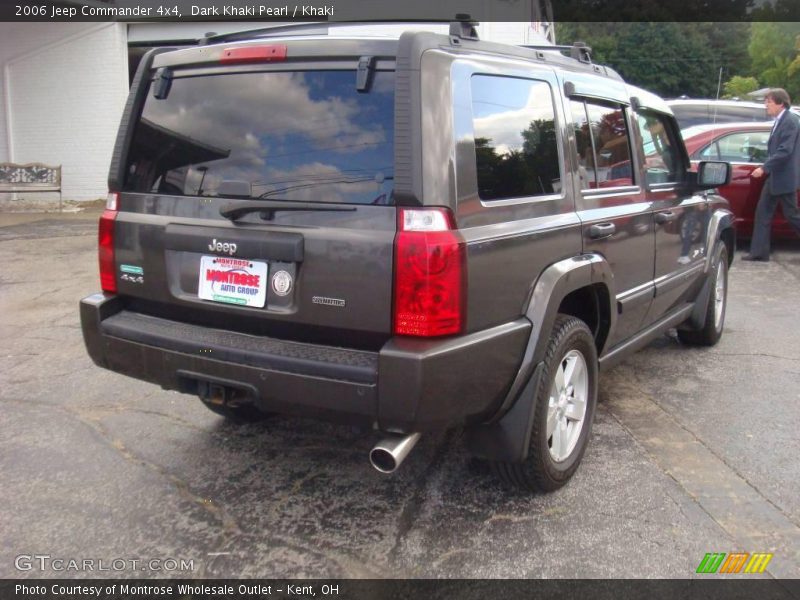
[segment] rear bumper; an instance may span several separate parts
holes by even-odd
[[[97,293],[80,301],[82,330],[89,355],[97,365],[128,376],[158,384],[164,388],[192,393],[199,381],[222,384],[246,392],[263,410],[363,425],[396,432],[430,431],[490,418],[500,404],[520,364],[531,326],[528,320],[522,319],[466,336],[434,341],[397,338],[390,340],[378,353],[293,342],[192,325],[127,311],[119,297]]]

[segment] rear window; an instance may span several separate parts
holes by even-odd
[[[175,78],[165,99],[157,99],[149,92],[131,143],[124,186],[125,191],[189,196],[222,197],[361,204],[390,204],[393,200],[394,72],[377,72],[367,94],[356,90],[356,71],[301,71],[285,72],[234,73]]]

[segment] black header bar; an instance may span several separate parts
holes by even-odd
[[[371,21],[431,21],[448,22],[455,19],[455,3],[424,0],[48,0],[4,0],[0,5],[0,21],[157,21],[172,22],[214,20],[244,20],[297,22],[320,21],[354,22]],[[638,21],[661,22],[785,21],[800,21],[800,2],[795,0],[705,0],[699,3],[675,0],[473,0],[463,3],[473,19],[478,21],[567,22],[615,22]]]
[[[291,599],[340,600],[384,599],[411,600],[455,599],[462,600],[564,598],[591,598],[595,600],[670,600],[678,598],[685,600],[786,600],[800,596],[800,580],[750,579],[739,575],[724,579],[662,580],[307,580],[138,580],[134,579],[0,580],[0,597],[4,600],[173,600],[254,600]]]

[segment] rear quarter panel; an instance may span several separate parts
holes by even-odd
[[[564,166],[565,121],[556,80],[552,69],[518,60],[489,57],[458,57],[445,51],[431,50],[424,54],[422,74],[424,201],[426,205],[447,206],[454,211],[458,227],[467,242],[468,298],[467,331],[472,332],[512,320],[523,314],[537,276],[550,264],[581,252],[580,223],[575,212],[571,186],[572,164],[561,174],[561,192],[550,196],[485,202],[478,193],[470,81],[473,74],[500,75],[548,81],[554,98],[560,162]]]

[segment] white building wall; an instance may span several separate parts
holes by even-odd
[[[7,63],[15,58],[33,51],[38,48],[90,28],[92,24],[80,23],[20,23],[0,22],[0,162],[8,162],[10,159],[6,118],[7,113],[4,68]]]
[[[36,162],[62,165],[63,199],[82,200],[105,197],[107,174],[118,125],[128,92],[126,25],[117,23],[87,24],[50,23],[46,24],[20,23],[7,32],[8,23],[0,25],[0,62],[3,66],[2,89],[3,118],[0,125],[0,160],[19,163]]]

